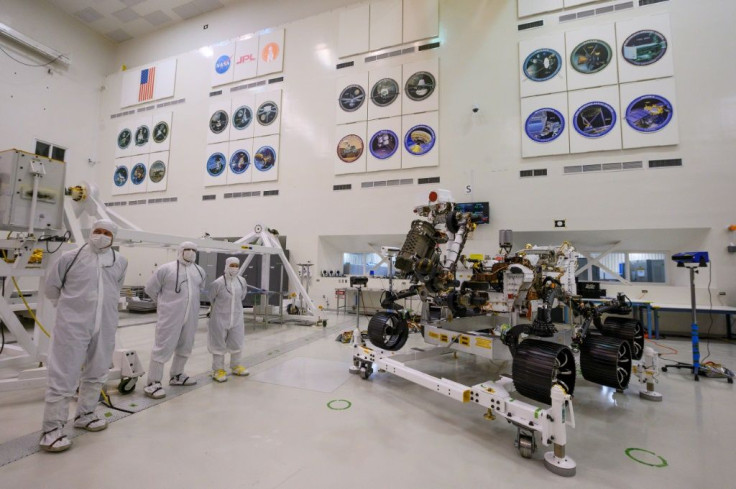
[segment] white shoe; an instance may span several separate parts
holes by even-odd
[[[60,428],[58,428],[42,434],[39,444],[40,449],[49,452],[62,452],[68,450],[72,444],[71,440],[64,434]]]
[[[92,432],[101,431],[107,428],[108,424],[106,420],[98,418],[94,413],[88,413],[76,417],[74,421],[74,427]]]
[[[223,369],[218,369],[212,373],[212,378],[217,382],[221,383],[227,381],[227,374],[225,370]]]
[[[197,381],[183,373],[174,376],[170,378],[169,385],[172,386],[187,386],[196,385]]]
[[[160,382],[153,382],[144,388],[144,394],[148,397],[154,399],[160,399],[166,396],[166,394]]]

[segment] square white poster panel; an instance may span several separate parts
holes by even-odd
[[[253,167],[253,138],[231,141],[229,145],[227,175],[226,179],[228,184],[249,183],[252,181]]]
[[[230,119],[231,99],[219,99],[209,104],[209,108],[207,122],[207,144],[211,144],[228,140],[231,120]]]
[[[114,166],[111,178],[111,195],[124,195],[130,193],[130,157],[115,159],[114,162]]]
[[[366,97],[368,98],[368,120],[382,118],[400,116],[402,112],[402,100],[401,93],[403,84],[401,66],[393,66],[370,71],[369,73]]]
[[[368,3],[342,9],[339,14],[338,25],[338,43],[337,54],[339,58],[350,56],[369,51],[369,33],[370,7]]]
[[[232,83],[234,78],[234,72],[233,59],[235,52],[235,43],[228,43],[224,45],[217,45],[212,47],[213,55],[210,59],[210,64],[211,84],[213,87],[222,85]]]
[[[674,75],[672,37],[669,14],[653,16],[639,17],[633,19],[616,23],[616,28],[619,60],[618,64],[620,83],[667,77]]]
[[[161,191],[165,191],[167,187],[167,183],[169,171],[169,151],[165,151],[163,152],[151,153],[149,157],[149,164],[147,178],[147,192]]]
[[[255,36],[250,38],[237,41],[235,45],[235,55],[233,59],[234,68],[233,81],[239,81],[255,77],[257,74],[258,62],[259,36]]]
[[[563,0],[518,0],[517,8],[519,17],[523,17],[537,14],[562,9],[563,7]]]
[[[233,97],[230,113],[231,114],[230,133],[229,140],[252,138],[254,134],[255,127],[257,124],[255,120],[256,109],[255,100],[255,95],[251,93]]]
[[[568,112],[570,148],[570,153],[579,153],[596,151],[621,150],[621,132],[620,128],[621,120],[619,109],[619,91],[617,86],[606,86],[608,87],[597,88],[568,92]]]
[[[159,112],[153,114],[151,130],[151,143],[150,152],[156,152],[167,151],[170,147],[172,132],[172,112]]]
[[[439,4],[438,0],[403,0],[403,43],[436,37],[439,35]]]
[[[335,152],[333,157],[334,165],[334,172],[336,175],[356,173],[362,173],[366,171],[366,122],[351,123],[353,124],[340,125],[336,127],[334,143]]]
[[[402,44],[402,0],[379,0],[371,3],[370,10],[370,29],[369,42],[371,51]]]
[[[674,145],[679,143],[678,111],[674,78],[661,79],[620,85],[623,147],[626,149],[655,146]]]
[[[566,32],[567,64],[567,90],[576,90],[601,86],[614,85],[618,83],[618,76],[615,28],[613,24],[586,27],[588,28]]]
[[[367,120],[368,108],[368,72],[363,72],[344,76],[337,79],[335,95],[336,119],[337,124],[344,124]]]
[[[366,171],[396,170],[401,168],[402,156],[402,124],[401,117],[389,118],[369,121],[366,137],[366,152],[367,160]]]
[[[568,108],[567,93],[554,94],[527,98],[521,100],[521,111],[522,157],[530,157],[565,154],[569,153],[569,126],[566,116]]]
[[[225,185],[227,177],[228,155],[229,145],[228,141],[215,144],[207,145],[204,157],[203,165],[204,185],[206,187],[221,185]]]
[[[255,100],[255,119],[254,136],[258,137],[268,135],[279,134],[282,106],[282,89],[258,93]]]
[[[279,146],[280,138],[277,134],[269,136],[254,138],[253,142],[252,177],[252,182],[277,181],[280,162],[279,159]]]
[[[439,106],[439,61],[436,57],[435,59],[427,60],[403,65],[402,69],[403,75],[402,113],[405,114],[434,111],[438,110]]]
[[[132,146],[134,146],[133,138],[133,134],[135,130],[134,121],[131,120],[118,124],[118,129],[116,136],[115,157],[118,158],[124,157],[130,155],[132,151]]]
[[[259,36],[259,55],[257,73],[258,76],[281,72],[283,69],[284,43],[284,29],[278,29]]]
[[[400,143],[403,147],[402,152],[402,168],[432,167],[439,165],[439,120],[438,111],[411,115],[403,115],[402,120],[402,139]]]
[[[563,32],[550,36],[538,37],[519,42],[520,84],[520,91],[521,97],[525,97],[567,91],[565,62],[565,38]]]
[[[131,164],[130,171],[130,182],[129,193],[143,193],[147,192],[147,176],[149,168],[149,154],[139,155],[131,157],[130,164]]]
[[[150,152],[152,132],[151,131],[152,116],[150,115],[136,118],[132,123],[133,131],[133,138],[130,155],[146,154]]]

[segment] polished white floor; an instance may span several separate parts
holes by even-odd
[[[568,454],[578,462],[577,475],[567,480],[545,470],[542,446],[531,461],[520,458],[513,446],[515,430],[503,420],[487,421],[482,416],[484,410],[474,405],[464,405],[386,373],[376,373],[367,381],[345,374],[351,362],[351,347],[334,341],[337,333],[354,325],[355,317],[330,316],[328,328],[274,325],[247,326],[245,355],[259,363],[248,366],[252,376],[205,386],[111,424],[106,431],[78,436],[71,451],[60,454],[38,453],[0,467],[0,488],[285,488],[423,488],[497,487],[596,488],[665,487],[669,489],[701,487],[734,487],[733,449],[736,432],[734,387],[724,380],[704,379],[696,383],[683,370],[664,373],[656,389],[664,395],[664,403],[649,403],[638,398],[635,384],[623,395],[580,380],[575,392],[574,406],[577,428],[569,430]],[[43,389],[0,394],[0,445],[40,429]],[[496,365],[464,354],[419,362],[415,365],[428,373],[469,384],[495,378],[510,365]],[[120,328],[118,345],[138,350],[146,365],[154,331],[150,324]],[[202,319],[187,372],[194,375],[209,370],[210,357],[206,349],[206,323]],[[711,359],[736,368],[736,344],[713,343]],[[658,342],[680,351],[663,358],[688,361],[690,344],[683,339]],[[131,396],[113,398],[116,404],[135,403],[142,394],[138,388]],[[645,449],[632,453],[648,466],[626,456],[628,448]],[[411,344],[423,345],[420,337],[414,336]],[[670,351],[654,344],[663,354]]]

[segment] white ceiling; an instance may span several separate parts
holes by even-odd
[[[157,30],[243,0],[47,0],[53,5],[81,21],[95,31],[115,42],[123,42],[133,38],[141,37]]]

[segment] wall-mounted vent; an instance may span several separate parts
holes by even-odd
[[[367,63],[379,60],[411,53],[415,52],[418,48],[412,47],[408,47],[406,48],[400,49],[375,55],[369,55],[364,58],[364,62]],[[436,42],[437,43],[432,43],[421,46],[418,49],[420,51],[431,49],[439,47],[440,43]],[[350,66],[352,66],[354,62],[350,62]],[[338,65],[338,68],[342,65]]]
[[[354,66],[354,61],[348,61],[350,62],[346,62],[340,63],[336,65],[336,69],[341,69],[350,67]]]
[[[260,191],[255,191],[251,192],[241,192],[225,193],[223,197],[225,199],[236,198],[240,198],[256,196],[260,196]]]
[[[216,200],[216,196],[215,194],[212,194],[208,195],[203,195],[202,197],[202,201],[209,201]]]
[[[622,3],[576,12],[560,15],[558,19],[560,23],[606,14],[617,11],[628,9],[634,7],[634,1],[628,1]],[[664,0],[653,0],[656,1],[666,1]],[[647,0],[639,0],[641,2]]]
[[[210,97],[217,96],[222,94],[222,90],[217,90],[209,93],[209,95]]]
[[[109,202],[105,203],[105,206],[108,207],[127,206],[128,204],[127,202],[123,201],[121,202]]]
[[[268,84],[272,84],[282,82],[284,81],[284,77],[282,76],[274,78],[268,80]]]
[[[275,196],[279,195],[279,190],[269,190],[263,192],[263,196]]]
[[[518,32],[519,31],[527,30],[532,28],[541,27],[545,24],[543,20],[538,20],[536,21],[530,22],[522,24],[517,25]]]
[[[421,185],[425,184],[429,184],[440,183],[440,177],[429,177],[427,178],[420,178],[417,180],[417,184]]]
[[[594,16],[596,14],[595,10],[591,9],[592,10],[588,10],[577,12],[577,15],[576,13],[578,19],[590,17]]]
[[[413,179],[393,179],[391,180],[376,181],[364,182],[361,183],[361,188],[366,188],[385,187],[394,186],[409,185],[413,184]],[[334,186],[333,189],[338,190]]]
[[[586,165],[583,165],[583,172],[594,172],[601,171],[601,164],[590,164]]]
[[[683,162],[682,159],[664,159],[660,160],[649,160],[649,168],[677,167],[683,166]]]
[[[565,166],[564,169],[564,174],[572,174],[581,173],[582,171],[582,166],[580,165],[575,165],[573,166]]]
[[[440,43],[438,40],[437,42],[429,43],[418,47],[418,51],[424,51],[433,49],[438,48],[440,47]]]
[[[540,176],[547,176],[547,169],[532,169],[530,170],[521,170],[519,173],[521,178]]]
[[[352,189],[352,185],[350,184],[343,184],[341,185],[333,185],[333,191],[351,190]]]
[[[631,162],[623,162],[622,165],[622,169],[625,170],[642,169],[643,167],[643,162],[641,161],[633,161]]]
[[[662,2],[668,1],[670,0],[639,0],[639,6],[645,6],[654,4]]]
[[[601,170],[604,171],[619,171],[623,168],[621,163],[605,163],[604,165],[603,163]]]

